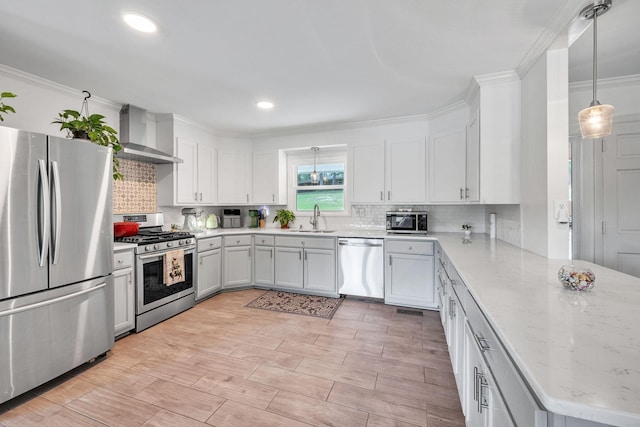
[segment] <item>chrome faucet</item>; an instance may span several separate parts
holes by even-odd
[[[314,205],[313,214],[313,218],[310,219],[310,223],[312,224],[313,228],[313,230],[317,230],[318,228],[318,218],[320,215],[320,210],[318,204],[316,204]]]

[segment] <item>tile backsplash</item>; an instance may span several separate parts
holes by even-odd
[[[124,180],[120,180],[114,181],[113,190],[114,201],[113,208],[115,214],[137,213],[144,212],[157,212],[157,206],[156,167],[154,164],[146,163],[130,160],[121,159],[119,171],[124,175]]]

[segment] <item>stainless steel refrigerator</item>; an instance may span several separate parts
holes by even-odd
[[[0,127],[0,337],[0,404],[103,354],[113,347],[114,338],[112,265],[113,261],[112,190],[112,172],[111,149],[84,141],[65,139]]]

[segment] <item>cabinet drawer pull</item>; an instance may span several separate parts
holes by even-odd
[[[486,339],[480,335],[474,334],[474,337],[482,353],[483,352],[487,351],[492,349],[491,348]]]

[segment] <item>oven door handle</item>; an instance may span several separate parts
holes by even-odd
[[[145,255],[138,255],[139,260],[147,260],[147,259],[163,257],[166,252],[157,252],[157,253]],[[194,248],[190,248],[184,250],[185,255],[190,254],[192,254]]]

